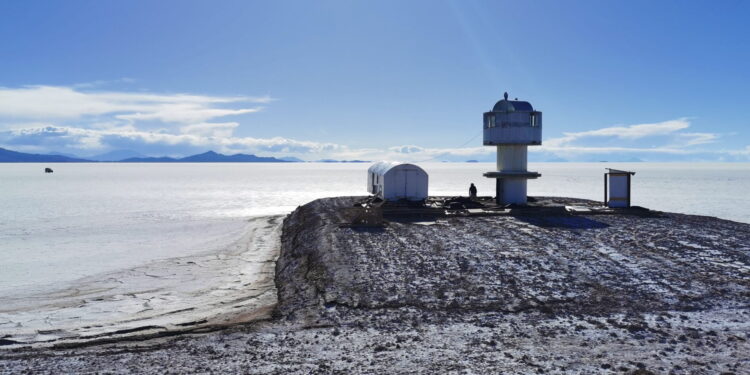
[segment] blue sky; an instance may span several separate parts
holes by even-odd
[[[680,1],[486,1],[121,1],[33,1],[0,2],[0,147],[29,152],[57,152],[86,156],[124,148],[148,155],[185,155],[210,150],[228,153],[242,152],[271,156],[296,156],[304,159],[493,160],[494,148],[481,146],[482,115],[508,90],[510,96],[527,100],[544,113],[543,146],[531,148],[533,160],[750,161],[750,131],[745,109],[750,108],[749,76],[750,32],[746,32],[750,3],[743,1],[698,2]]]

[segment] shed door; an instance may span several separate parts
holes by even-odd
[[[397,190],[398,199],[403,199],[407,198],[408,184],[408,170],[400,169],[396,171],[398,176],[396,181],[397,187],[396,192]]]
[[[627,207],[629,199],[628,192],[628,175],[619,175],[609,174],[609,207]]]
[[[407,198],[411,199],[415,199],[418,195],[418,180],[419,176],[417,170],[406,170],[405,177],[405,181],[404,194]]]

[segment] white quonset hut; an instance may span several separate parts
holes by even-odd
[[[534,179],[540,177],[540,173],[527,171],[527,146],[532,145],[541,145],[542,113],[534,110],[530,103],[523,101],[510,101],[506,92],[503,100],[498,101],[490,112],[484,113],[484,129],[483,133],[484,145],[493,145],[497,147],[497,171],[484,173],[485,177],[496,179],[496,199],[498,204],[527,204],[527,179]]]
[[[404,200],[413,201],[422,201],[426,199],[428,195],[428,174],[421,168],[413,164],[393,162],[378,162],[368,168],[367,190],[372,194],[385,200],[392,201]]]
[[[605,168],[609,171],[604,176],[604,201],[605,205],[611,208],[627,207],[631,207],[631,176],[636,174],[634,172],[626,171],[609,168]]]

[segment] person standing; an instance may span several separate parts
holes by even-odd
[[[469,194],[471,199],[473,200],[476,199],[477,195],[477,189],[476,187],[472,182],[469,189]]]

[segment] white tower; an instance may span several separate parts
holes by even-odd
[[[532,179],[540,177],[540,173],[527,171],[527,146],[532,145],[541,145],[542,112],[534,111],[530,103],[523,101],[509,101],[507,91],[503,100],[498,101],[490,112],[484,113],[484,145],[497,145],[497,171],[484,173],[485,177],[496,179],[496,199],[498,204],[527,204],[527,179]]]

